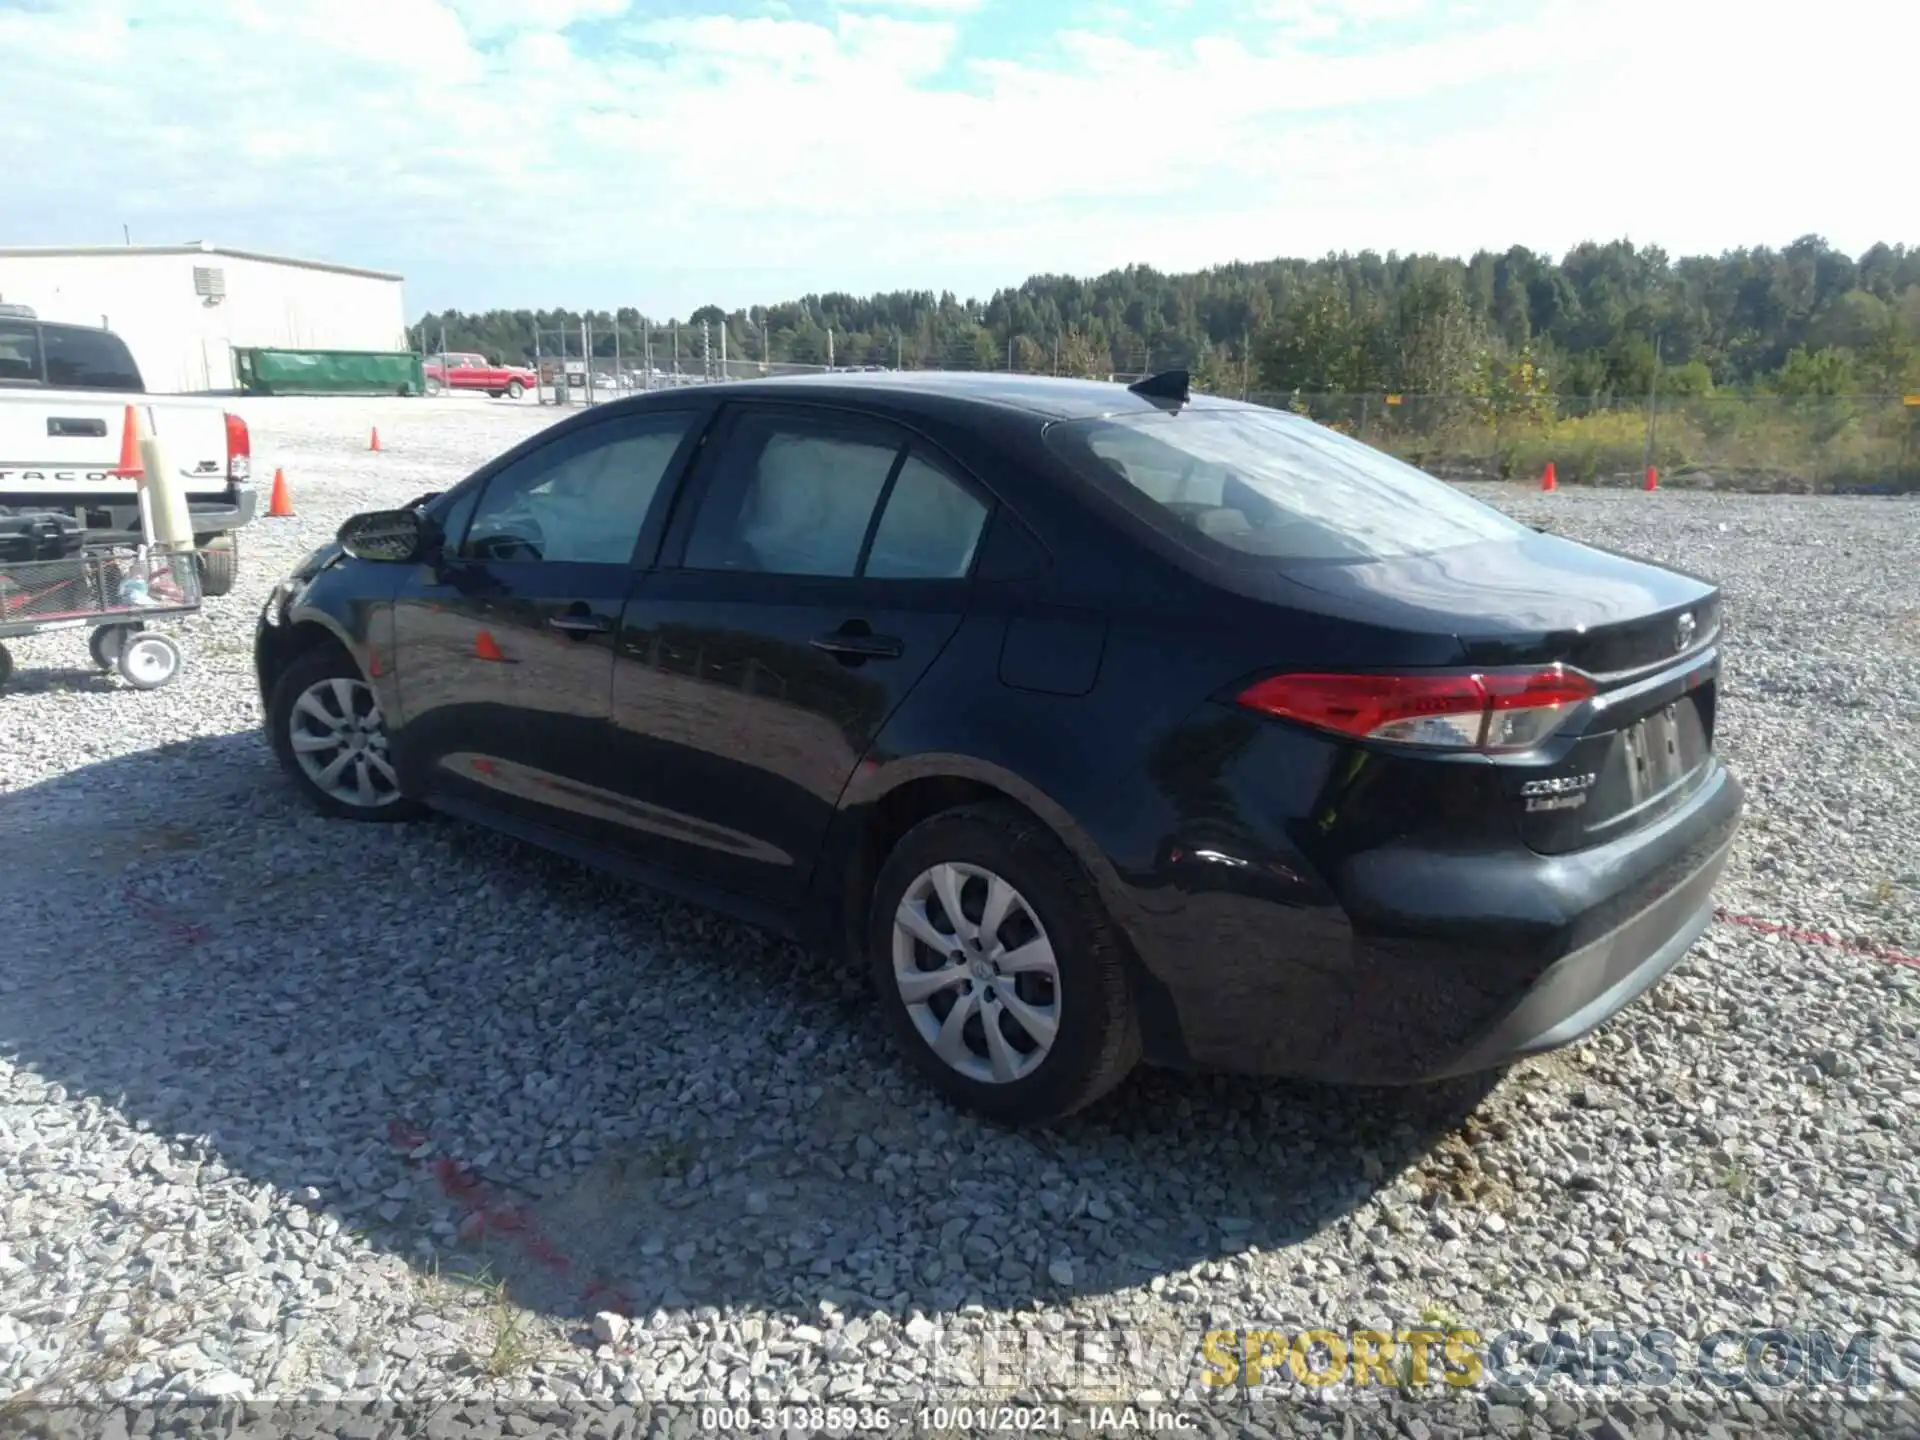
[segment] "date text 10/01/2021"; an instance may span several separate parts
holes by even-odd
[[[994,1432],[1036,1434],[1185,1433],[1198,1427],[1197,1417],[1172,1408],[1118,1404],[1051,1405],[961,1404],[897,1405],[726,1405],[701,1407],[699,1421],[702,1432],[723,1434],[874,1433],[896,1430],[906,1433]]]

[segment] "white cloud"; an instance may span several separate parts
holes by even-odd
[[[961,14],[977,10],[982,0],[839,0],[840,8],[845,10],[866,9],[883,9],[904,13],[930,13]]]
[[[1408,0],[1341,0],[1342,54],[1303,49],[1332,0],[1262,0],[1261,19],[1236,26],[1192,10],[1215,34],[1156,49],[1107,31],[1059,33],[1049,52],[995,55],[988,15],[949,0],[842,0],[836,12],[658,15],[624,0],[76,0],[56,10],[0,10],[0,53],[37,57],[13,73],[0,127],[18,241],[102,241],[130,222],[141,239],[209,238],[404,269],[417,304],[638,303],[661,308],[763,299],[752,272],[769,266],[845,289],[909,272],[934,289],[954,270],[1087,270],[1138,259],[1170,268],[1339,247],[1459,249],[1519,242],[1551,247],[1623,233],[1678,248],[1781,241],[1813,228],[1842,244],[1911,238],[1911,206],[1867,139],[1907,129],[1904,65],[1920,26],[1909,0],[1860,0],[1847,29],[1729,25],[1719,0],[1552,0],[1505,21],[1419,39]],[[701,294],[658,291],[658,274],[702,273]],[[617,293],[579,293],[586,274]]]

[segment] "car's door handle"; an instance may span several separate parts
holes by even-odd
[[[77,438],[104,438],[107,433],[106,421],[96,418],[54,416],[47,419],[46,426],[48,437]]]
[[[851,659],[898,658],[904,651],[903,641],[896,637],[843,629],[814,637],[810,642],[812,647],[830,654]]]
[[[606,633],[612,629],[612,622],[609,617],[597,614],[568,612],[551,616],[548,621],[550,628],[572,635],[582,635]]]

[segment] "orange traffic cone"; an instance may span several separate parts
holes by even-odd
[[[268,516],[276,518],[292,518],[295,514],[283,470],[277,467],[275,471],[271,489]]]
[[[134,478],[143,475],[140,446],[142,438],[140,422],[136,406],[127,405],[124,413],[122,446],[118,467],[110,473],[117,478]]]
[[[379,437],[377,427],[371,430],[369,450],[377,452],[382,449]]]
[[[474,657],[479,660],[491,662],[504,662],[507,658],[487,629],[477,632],[474,643]]]
[[[1658,474],[1657,467],[1650,465],[1645,472],[1644,489],[1649,492],[1657,490],[1658,486]]]
[[[1543,491],[1553,491],[1557,489],[1557,483],[1554,462],[1548,461],[1545,466],[1539,487]]]

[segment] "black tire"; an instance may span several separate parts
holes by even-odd
[[[298,655],[276,681],[266,710],[270,743],[283,770],[313,809],[331,818],[364,822],[393,823],[416,819],[425,813],[423,806],[403,795],[372,807],[348,803],[322,789],[300,764],[293,749],[294,709],[303,694],[320,682],[341,679],[365,685],[365,678],[348,655],[330,644]]]
[[[90,633],[88,642],[90,655],[97,667],[104,672],[111,672],[115,667],[120,652],[130,635],[145,630],[144,623],[135,622],[131,624],[103,625],[97,627]]]
[[[516,380],[508,384],[505,393],[507,398],[517,401],[522,398],[524,391],[522,384]]]
[[[0,644],[0,687],[4,687],[12,677],[15,666],[11,653],[4,644]]]
[[[217,598],[230,594],[235,587],[238,576],[238,558],[237,535],[228,534],[213,537],[197,552],[197,563],[203,596]]]
[[[1056,838],[1028,814],[1008,804],[982,804],[944,812],[918,824],[901,839],[885,863],[876,882],[866,935],[870,972],[888,1021],[913,1062],[949,1100],[1007,1125],[1032,1125],[1059,1119],[1088,1105],[1118,1085],[1140,1060],[1140,1041],[1122,942],[1083,868]],[[944,862],[987,869],[1014,887],[1045,931],[1057,962],[1059,1025],[1051,1047],[1031,1073],[1002,1083],[968,1077],[944,1062],[916,1027],[895,980],[893,954],[894,915],[904,896],[921,874]]]

